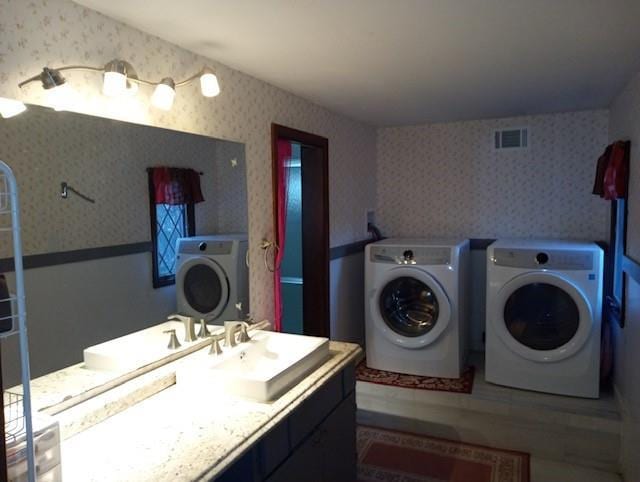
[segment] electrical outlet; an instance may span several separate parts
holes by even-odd
[[[365,210],[365,234],[366,238],[369,234],[369,232],[368,228],[369,224],[374,224],[376,223],[375,216],[375,210],[370,208]]]

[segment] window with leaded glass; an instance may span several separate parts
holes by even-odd
[[[152,230],[153,241],[153,263],[154,267],[153,280],[154,287],[164,286],[175,283],[176,263],[176,243],[179,238],[194,235],[193,205],[187,204],[174,205],[164,204],[156,204],[151,206],[152,224],[156,228]]]

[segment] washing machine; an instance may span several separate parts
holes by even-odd
[[[601,320],[603,289],[603,250],[594,243],[566,241],[514,240],[498,240],[488,247],[487,254],[486,355],[486,381],[496,384],[550,393],[592,398],[599,397],[599,379]]]
[[[248,246],[247,236],[243,234],[230,235],[199,236],[187,238],[181,238],[177,241],[176,258],[176,289],[178,314],[207,319],[210,323],[221,324],[225,321],[241,319],[249,312],[248,271],[246,259]]]
[[[414,375],[456,378],[460,376],[465,364],[468,308],[468,289],[469,241],[463,240],[388,239],[367,245],[365,249],[366,364],[372,368]]]

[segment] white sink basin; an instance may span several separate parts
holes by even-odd
[[[207,355],[207,371],[216,378],[213,383],[220,382],[225,390],[233,394],[263,402],[275,399],[296,384],[326,360],[329,355],[329,340],[324,338],[257,330],[259,331],[250,332],[251,340],[230,349],[223,347],[224,353],[218,356]],[[191,378],[193,382],[202,381],[202,371],[194,370],[192,366],[184,376]],[[178,373],[178,385],[182,382]]]
[[[177,353],[187,350],[197,344],[207,343],[201,339],[188,343],[184,342],[185,331],[183,322],[177,321],[168,321],[158,325],[118,338],[84,349],[84,362],[86,368],[94,370],[125,371],[134,370]],[[174,328],[182,347],[172,350],[167,347],[170,338],[169,334],[163,332]],[[208,325],[211,332],[221,331],[222,327]],[[200,329],[196,326],[196,333]]]

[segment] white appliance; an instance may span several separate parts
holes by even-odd
[[[176,253],[176,289],[178,314],[206,319],[210,322],[221,324],[225,321],[239,319],[249,312],[248,271],[246,261],[248,245],[246,234],[232,235],[198,236],[178,239]],[[240,310],[235,306],[240,303]]]
[[[487,256],[486,381],[497,384],[551,393],[593,398],[599,397],[599,376],[603,272],[603,250],[594,243],[566,241],[520,240],[498,240],[488,247]]]
[[[467,291],[469,254],[469,241],[464,240],[388,239],[367,245],[365,249],[365,261],[366,349],[367,365],[372,368],[408,374],[454,378],[460,377],[465,362],[468,307]]]

